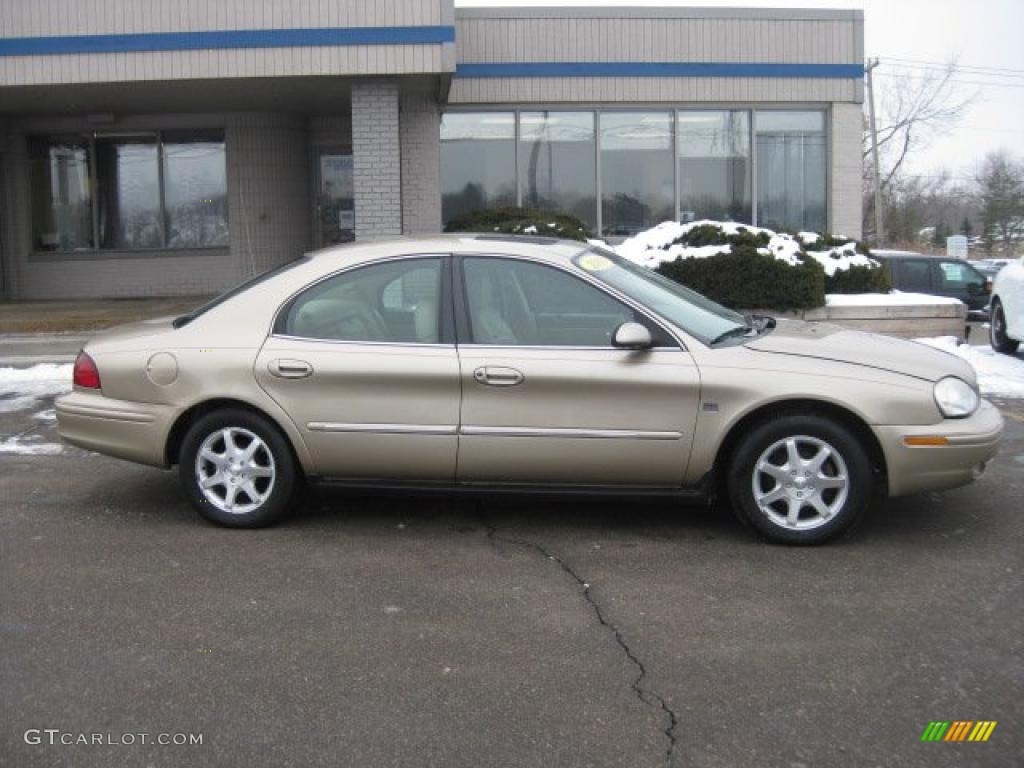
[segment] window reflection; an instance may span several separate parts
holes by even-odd
[[[548,211],[571,214],[582,220],[590,231],[596,230],[596,162],[593,112],[522,112],[520,116],[520,151],[521,197],[523,206]]]
[[[228,244],[225,148],[223,135],[195,132],[168,132],[163,135],[164,174],[167,246],[174,248],[221,246]]]
[[[819,231],[826,230],[826,160],[827,154],[824,113],[819,111],[772,111],[756,113],[757,171],[758,176],[757,193],[758,225],[768,228]]]
[[[503,113],[464,113],[454,112],[443,115],[441,126],[441,166],[442,218],[445,223],[456,217],[476,210],[514,205],[516,200],[515,187],[515,114],[511,112]]]
[[[672,117],[670,113],[602,112],[600,119],[602,194],[602,226],[604,235],[630,235],[675,217],[672,147]]]
[[[97,175],[104,183],[98,188],[99,239],[101,248],[113,248],[122,249],[159,247],[162,243],[160,209],[158,155],[155,137],[128,137],[124,138],[97,138],[95,144]]]
[[[40,250],[67,250],[92,248],[92,223],[88,142],[85,138],[74,137],[65,139],[29,139],[33,217],[33,247]]]
[[[687,222],[702,219],[723,220],[752,223],[751,190],[750,137],[749,113],[745,111],[679,111],[677,120],[680,200],[680,221]]]

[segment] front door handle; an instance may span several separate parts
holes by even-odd
[[[295,379],[309,377],[313,372],[313,367],[308,363],[304,361],[291,359],[275,359],[270,362],[268,368],[271,374],[277,377]]]
[[[487,366],[483,366],[475,369],[473,373],[474,378],[478,383],[493,386],[514,386],[523,382],[525,378],[521,372],[513,368],[505,367]]]

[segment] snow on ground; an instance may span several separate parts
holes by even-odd
[[[42,399],[55,396],[71,390],[72,384],[72,364],[40,364],[27,368],[0,367],[0,413],[8,413],[30,409],[38,405]]]
[[[32,433],[35,429],[52,425],[56,419],[55,408],[41,407],[44,400],[71,390],[72,364],[41,364],[26,368],[0,367],[0,413],[11,413],[41,408],[31,415],[37,425],[17,434],[0,438],[0,455],[59,455],[65,450],[61,444],[47,441],[42,435]]]
[[[1017,356],[1006,355],[995,352],[990,346],[973,346],[959,343],[954,336],[915,339],[915,341],[956,355],[971,363],[977,373],[979,386],[983,395],[1001,397],[1024,398],[1024,360]]]
[[[893,306],[961,304],[960,300],[955,298],[935,296],[908,292],[893,291],[888,294],[869,293],[865,294],[826,294],[826,306]]]
[[[63,453],[63,445],[56,443],[45,442],[41,435],[34,434],[30,435],[16,435],[0,440],[0,455],[6,454],[27,455],[57,455]]]
[[[614,248],[618,254],[630,260],[653,269],[662,263],[674,261],[678,258],[704,258],[721,253],[730,253],[730,245],[693,247],[673,243],[692,229],[706,225],[718,227],[727,235],[737,234],[741,229],[756,234],[766,234],[770,239],[768,246],[757,249],[762,253],[792,265],[799,264],[799,254],[804,250],[799,239],[790,235],[739,223],[701,220],[683,224],[673,221],[663,222],[652,228],[638,233]],[[879,266],[877,262],[857,252],[855,243],[851,242],[844,245],[818,251],[810,250],[804,252],[822,265],[827,275],[831,276],[838,270],[844,271],[853,266]],[[809,244],[822,239],[817,233],[801,232],[798,237]]]

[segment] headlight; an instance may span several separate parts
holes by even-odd
[[[934,397],[937,405],[942,414],[948,418],[961,418],[969,416],[976,410],[980,402],[978,394],[971,386],[961,379],[952,376],[941,379],[934,385]]]

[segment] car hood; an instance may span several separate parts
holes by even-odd
[[[936,381],[951,374],[976,386],[976,375],[972,366],[957,356],[919,343],[882,335],[847,329],[835,325],[779,319],[773,331],[745,344],[748,349],[758,352],[799,356],[864,366],[898,373],[929,381]]]

